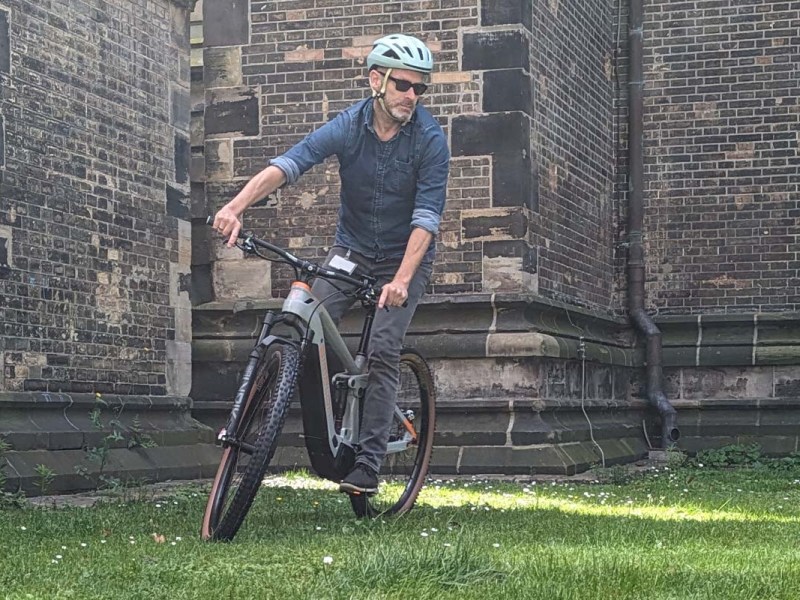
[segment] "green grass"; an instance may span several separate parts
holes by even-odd
[[[395,519],[356,521],[346,498],[317,481],[298,477],[264,488],[237,539],[229,544],[201,543],[197,533],[205,501],[202,487],[184,487],[170,497],[80,508],[0,510],[0,598],[124,598],[153,600],[162,598],[389,599],[571,599],[797,599],[800,593],[800,472],[756,470],[662,469],[624,485],[561,483],[518,484],[469,480],[431,481],[411,514]]]

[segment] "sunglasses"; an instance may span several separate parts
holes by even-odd
[[[420,96],[427,91],[428,87],[425,83],[412,83],[406,80],[396,78],[390,75],[389,74],[388,79],[394,82],[397,91],[402,93],[406,92],[410,89],[414,90],[415,95]],[[376,71],[382,76],[386,77],[386,74],[379,71]]]

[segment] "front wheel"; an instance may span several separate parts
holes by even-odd
[[[435,397],[433,380],[429,367],[420,354],[413,350],[407,349],[401,353],[397,400],[397,406],[391,426],[386,456],[379,475],[380,484],[378,493],[372,497],[351,495],[350,499],[355,514],[360,517],[372,517],[385,514],[403,514],[412,508],[424,483],[431,459],[435,426]]]
[[[278,438],[288,412],[298,374],[298,351],[292,346],[275,342],[261,351],[260,356],[247,369],[243,378],[244,397],[238,429],[226,433],[241,444],[225,446],[209,497],[202,524],[201,535],[204,540],[230,541],[239,529],[258,491],[276,447]]]

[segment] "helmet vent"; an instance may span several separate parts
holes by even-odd
[[[432,70],[433,64],[431,53],[422,41],[412,36],[397,34],[393,34],[379,39],[374,42],[372,50],[367,58],[367,62],[371,67],[376,66],[387,68],[405,69],[429,74]]]

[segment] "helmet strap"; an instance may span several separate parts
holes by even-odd
[[[386,90],[392,69],[388,68],[385,74],[379,91],[372,89],[372,97],[376,99],[381,100],[385,97]],[[381,102],[382,106],[384,104]]]

